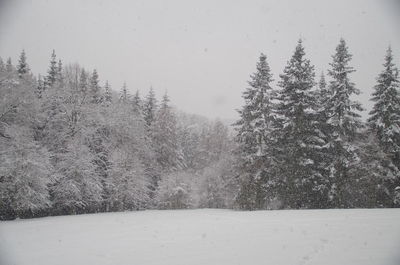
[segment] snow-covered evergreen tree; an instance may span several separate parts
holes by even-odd
[[[41,98],[42,96],[43,90],[44,92],[45,86],[44,81],[41,75],[39,73],[38,77],[36,91],[35,91],[38,98]]]
[[[133,111],[141,115],[142,115],[143,111],[143,104],[142,100],[140,96],[139,90],[137,90],[134,97],[133,96],[132,103],[133,107]]]
[[[265,54],[260,54],[256,72],[250,77],[249,86],[243,94],[245,104],[239,112],[241,118],[235,124],[237,128],[237,140],[239,144],[239,153],[242,163],[240,171],[243,171],[242,178],[247,178],[241,182],[243,186],[238,197],[238,204],[245,208],[265,208],[267,196],[265,186],[268,176],[267,169],[271,168],[272,158],[272,132],[275,120],[275,115],[273,109],[273,99],[275,96],[275,90],[271,87],[272,76]]]
[[[81,92],[82,96],[86,97],[87,92],[88,94],[89,84],[89,75],[85,70],[84,68],[81,68],[79,76],[79,82],[78,86],[79,92],[80,94]]]
[[[130,98],[130,96],[127,90],[127,86],[125,82],[124,83],[120,93],[120,102],[124,103],[128,103],[128,102]]]
[[[59,84],[63,84],[64,79],[63,72],[63,67],[61,59],[59,59],[57,69],[57,76],[56,80]]]
[[[397,167],[397,172],[400,168],[400,94],[398,70],[393,61],[392,49],[389,47],[386,53],[384,65],[384,69],[377,79],[377,83],[371,100],[375,103],[368,119],[368,124],[374,134],[375,134],[380,146],[385,154],[387,154],[394,166]],[[394,201],[396,187],[400,186],[400,176],[393,175],[393,179],[387,182]]]
[[[329,152],[331,156],[329,167],[331,184],[329,193],[333,207],[351,207],[351,201],[346,199],[350,194],[352,189],[351,185],[356,181],[354,176],[351,175],[349,170],[359,161],[358,148],[356,141],[360,135],[360,130],[363,126],[361,121],[359,112],[363,110],[360,103],[352,99],[352,95],[358,95],[359,91],[350,80],[350,74],[355,71],[349,64],[352,57],[343,38],[336,48],[336,52],[332,57],[334,62],[330,63],[331,68],[328,73],[331,78],[329,89],[331,94],[325,105],[330,117],[326,122],[329,127],[328,144]]]
[[[90,97],[89,102],[93,104],[98,104],[102,102],[101,87],[100,89],[99,81],[99,77],[97,72],[95,68],[90,78],[89,85],[89,91]]]
[[[49,68],[47,72],[46,81],[46,87],[50,87],[54,85],[54,84],[57,80],[57,76],[58,70],[56,57],[55,50],[53,50],[51,56]]]
[[[161,168],[165,172],[171,172],[179,168],[181,160],[180,152],[178,148],[177,124],[176,117],[173,111],[169,105],[169,99],[167,94],[165,94],[162,101],[159,109],[156,114],[154,122],[151,129],[152,133],[152,138],[157,158],[156,156],[157,161]]]
[[[104,89],[105,89],[104,100],[105,104],[108,106],[112,103],[112,99],[111,88],[108,82],[109,81],[106,81]]]
[[[385,153],[380,145],[376,135],[370,130],[362,130],[363,136],[355,142],[359,149],[358,153],[359,153],[360,160],[349,169],[349,175],[352,176],[353,181],[351,183],[351,192],[346,193],[346,199],[351,203],[350,207],[360,207],[364,208],[379,207],[391,207],[395,206],[395,181],[400,175],[400,171],[392,162],[389,155]]]
[[[199,135],[195,128],[192,126],[184,124],[178,124],[178,139],[179,147],[182,153],[182,157],[184,162],[185,168],[197,169],[201,168],[198,162],[198,158],[200,139]]]
[[[148,127],[150,128],[155,119],[155,117],[157,110],[158,107],[157,102],[154,91],[152,87],[151,86],[149,92],[147,95],[144,102],[143,110],[144,118]]]
[[[20,77],[21,77],[26,74],[29,73],[30,70],[28,64],[27,65],[27,60],[25,52],[23,49],[20,55],[17,67],[17,71]]]
[[[315,83],[314,78],[315,76],[314,69],[309,60],[305,58],[305,52],[301,40],[299,40],[294,53],[281,75],[279,85],[281,89],[278,96],[278,103],[276,111],[279,115],[281,125],[277,133],[281,150],[275,158],[279,160],[279,173],[275,176],[279,178],[272,180],[276,186],[272,189],[277,189],[279,199],[283,202],[285,207],[294,208],[304,208],[315,207],[314,205],[320,198],[320,191],[314,187],[321,185],[323,180],[321,173],[321,166],[319,162],[319,149],[324,143],[319,131],[314,122],[317,115],[317,99],[313,89]]]

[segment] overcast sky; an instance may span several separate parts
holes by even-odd
[[[4,59],[10,56],[15,63],[21,50],[26,49],[29,64],[35,74],[44,73],[47,69],[51,50],[55,48],[57,56],[65,63],[78,62],[89,70],[96,68],[103,82],[108,79],[114,90],[119,90],[125,80],[132,93],[138,88],[143,96],[152,85],[159,98],[167,90],[172,101],[179,109],[213,118],[232,119],[237,117],[236,109],[243,104],[241,94],[246,87],[249,76],[255,69],[255,64],[261,51],[266,54],[276,81],[292,54],[298,39],[303,39],[307,55],[315,66],[318,77],[321,70],[326,71],[340,37],[344,37],[353,56],[352,64],[357,70],[352,79],[363,93],[358,98],[368,110],[372,106],[368,100],[377,75],[381,70],[386,47],[391,44],[396,62],[400,67],[400,10],[397,1],[342,0],[330,1],[268,1],[264,0],[222,1],[213,0],[183,1],[146,0],[140,1],[57,1],[53,0],[17,1],[0,1],[0,56]]]

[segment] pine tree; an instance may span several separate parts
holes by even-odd
[[[84,94],[85,96],[87,92],[89,84],[88,83],[88,75],[86,71],[82,67],[79,77],[79,87],[80,93]]]
[[[371,100],[375,103],[368,119],[368,124],[371,129],[373,134],[375,134],[379,144],[385,154],[389,157],[391,162],[397,169],[397,171],[400,170],[400,95],[398,70],[393,62],[393,57],[391,48],[389,47],[386,53],[384,65],[384,69],[378,77],[377,80],[377,85],[375,85]],[[396,187],[400,185],[400,177],[394,174],[394,178],[388,181],[389,189],[394,201]]]
[[[317,118],[320,123],[326,123],[327,119],[328,119],[329,115],[325,106],[326,102],[331,96],[331,91],[328,89],[324,74],[322,71],[321,74],[320,79],[318,83],[318,87],[315,92],[315,96],[318,103],[318,116]],[[324,133],[325,131],[326,130],[321,131]]]
[[[133,111],[138,114],[142,115],[143,107],[143,103],[141,98],[140,97],[139,90],[137,90],[134,97],[133,98],[132,102],[133,106]]]
[[[24,50],[22,50],[17,67],[17,71],[20,78],[21,77],[26,74],[29,73],[30,70],[28,64],[27,65],[26,55]]]
[[[53,50],[51,55],[50,64],[47,74],[46,81],[46,87],[52,87],[57,80],[57,75],[58,71],[55,50]]]
[[[177,140],[177,123],[175,115],[169,105],[169,99],[167,94],[165,94],[162,101],[159,109],[156,114],[154,122],[152,125],[152,136],[155,149],[156,153],[156,158],[158,163],[161,167],[162,171],[167,172],[171,172],[179,168],[180,164],[180,159]]]
[[[266,193],[265,186],[268,177],[267,168],[271,167],[272,160],[271,159],[272,155],[271,148],[272,143],[271,134],[275,118],[272,100],[275,96],[275,90],[271,87],[272,77],[266,56],[262,53],[257,64],[257,71],[250,77],[249,86],[243,94],[245,104],[239,112],[241,118],[236,123],[238,133],[236,139],[239,144],[239,151],[242,162],[242,167],[241,171],[244,171],[242,178],[249,178],[242,181],[242,188],[238,200],[240,206],[246,208],[264,208],[266,205]]]
[[[63,68],[61,59],[59,59],[57,69],[57,76],[56,81],[61,84],[63,84],[64,79],[63,72]]]
[[[93,104],[97,104],[101,103],[102,99],[101,94],[99,82],[99,77],[97,72],[95,68],[90,78],[89,90],[90,94],[90,98],[89,102]]]
[[[152,87],[151,86],[148,94],[145,99],[143,113],[144,111],[144,119],[148,127],[150,128],[155,118],[155,114],[157,110],[157,101],[155,97],[155,94]]]
[[[38,78],[36,89],[36,91],[35,91],[38,98],[42,98],[42,94],[44,90],[45,86],[44,88],[44,82],[42,77],[39,73]]]
[[[109,85],[108,81],[106,81],[105,86],[104,102],[105,102],[108,107],[112,102],[112,98],[111,89]]]
[[[130,95],[128,93],[126,83],[124,82],[123,86],[120,93],[120,101],[123,103],[127,103],[130,97]]]
[[[331,68],[328,73],[332,80],[330,81],[329,88],[331,94],[325,105],[329,116],[327,123],[329,127],[329,153],[331,156],[331,161],[329,166],[331,183],[330,188],[330,196],[333,207],[351,207],[351,201],[347,199],[351,194],[351,186],[356,181],[350,173],[350,169],[359,161],[358,152],[356,141],[360,135],[360,130],[363,126],[360,117],[359,111],[363,110],[360,103],[351,99],[352,95],[358,95],[359,91],[350,80],[349,75],[355,71],[352,67],[348,65],[351,60],[352,56],[349,52],[344,39],[341,39],[339,44],[336,48],[336,53],[332,57],[334,62],[330,63]]]
[[[317,191],[317,195],[313,201],[313,207],[320,208],[326,208],[330,206],[329,195],[330,184],[329,177],[329,172],[327,169],[329,166],[329,162],[331,158],[329,155],[329,148],[327,144],[329,141],[328,135],[330,134],[330,128],[327,124],[329,117],[329,112],[326,107],[327,101],[331,95],[331,91],[328,89],[324,74],[325,73],[321,72],[320,79],[317,87],[314,93],[316,102],[317,102],[316,112],[314,117],[313,126],[318,137],[319,141],[318,148],[314,153],[318,155],[315,158],[319,166],[318,170],[320,174],[319,177],[318,182],[315,182],[314,191]]]
[[[323,178],[320,170],[319,155],[318,151],[323,142],[320,136],[319,131],[314,122],[317,115],[317,99],[313,90],[315,84],[314,79],[315,76],[314,69],[309,60],[304,58],[305,52],[300,39],[294,53],[281,75],[279,85],[281,89],[278,94],[278,103],[276,111],[279,115],[280,119],[281,128],[277,127],[277,133],[281,149],[277,156],[280,165],[278,178],[275,182],[277,185],[278,196],[285,206],[291,208],[313,208],[319,199],[321,195],[319,190],[315,190],[315,186],[319,185]]]
[[[385,58],[384,69],[377,79],[377,84],[371,100],[375,103],[368,119],[369,126],[374,130],[384,151],[391,155],[393,163],[400,168],[400,101],[399,82],[398,71],[393,62],[393,57],[391,48],[389,46]]]

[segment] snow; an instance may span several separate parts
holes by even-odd
[[[145,265],[149,264],[194,265],[200,264],[215,265],[299,264],[322,264],[326,265],[349,264],[355,265],[400,264],[400,209],[307,210],[292,210],[247,212],[224,210],[174,210],[94,214],[77,216],[65,216],[0,222],[0,265],[68,265],[72,264],[121,265],[132,264]]]

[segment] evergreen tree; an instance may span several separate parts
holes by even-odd
[[[79,77],[79,89],[81,94],[86,95],[87,93],[89,84],[88,83],[88,75],[84,68],[82,68]]]
[[[349,75],[355,71],[352,67],[348,65],[351,60],[352,56],[349,52],[344,39],[341,39],[339,44],[336,48],[336,53],[332,57],[334,62],[330,63],[331,68],[328,73],[332,80],[330,81],[329,88],[331,94],[325,104],[329,117],[327,123],[330,132],[328,136],[329,144],[329,153],[331,157],[331,161],[329,165],[331,185],[329,193],[333,207],[351,207],[352,202],[348,199],[351,194],[352,185],[357,181],[350,173],[350,169],[355,166],[359,159],[359,149],[356,144],[356,140],[360,137],[360,131],[363,127],[360,117],[359,111],[363,110],[360,103],[351,99],[352,95],[358,95],[359,91],[351,81]]]
[[[124,82],[123,86],[120,93],[120,101],[124,103],[127,103],[129,99],[130,95],[128,93],[126,83]]]
[[[57,76],[56,81],[61,84],[63,84],[64,79],[63,72],[63,68],[61,59],[59,59],[57,69]]]
[[[133,98],[132,102],[133,106],[133,111],[138,114],[142,115],[143,107],[142,99],[140,97],[139,90],[137,90],[134,97]]]
[[[155,97],[155,94],[152,87],[151,87],[148,94],[145,99],[143,113],[144,111],[144,119],[148,127],[150,128],[155,118],[155,114],[157,110],[157,101]]]
[[[47,74],[46,81],[46,87],[50,87],[54,85],[54,84],[57,80],[57,75],[58,71],[55,50],[53,50],[51,55],[50,64]]]
[[[315,96],[317,101],[318,108],[317,109],[316,123],[317,122],[322,135],[326,136],[326,133],[328,133],[329,127],[325,125],[329,117],[328,109],[325,106],[327,101],[331,96],[331,91],[328,89],[324,73],[322,72],[318,83],[318,87],[315,92]]]
[[[99,77],[97,72],[95,68],[90,78],[89,90],[90,92],[90,98],[89,102],[93,104],[97,104],[101,103],[102,99],[99,82]]]
[[[111,89],[109,85],[108,81],[106,81],[105,86],[104,102],[108,105],[107,106],[111,104],[112,102],[112,98]]]
[[[294,53],[280,77],[279,85],[281,88],[278,95],[278,103],[276,111],[279,114],[281,127],[277,127],[277,131],[279,142],[281,149],[276,157],[279,161],[279,174],[277,174],[278,179],[274,181],[278,194],[279,199],[284,203],[284,206],[291,208],[314,208],[321,196],[321,191],[315,188],[323,181],[323,177],[321,173],[321,165],[319,162],[319,152],[320,146],[324,143],[319,133],[319,129],[314,122],[317,115],[317,99],[313,90],[315,84],[314,79],[315,76],[314,69],[309,60],[305,58],[305,54],[301,39],[299,41]]]
[[[21,77],[26,74],[29,73],[30,70],[28,64],[27,65],[26,55],[24,50],[22,50],[17,67],[17,71],[20,78]]]
[[[42,77],[39,73],[38,78],[36,89],[36,91],[35,91],[38,98],[42,98],[42,94],[44,90],[45,86],[44,88],[44,82]]]
[[[391,207],[396,206],[395,199],[396,194],[395,193],[396,181],[400,177],[400,172],[396,166],[392,163],[389,155],[385,153],[380,145],[376,134],[370,130],[362,130],[363,137],[356,142],[356,144],[359,148],[359,153],[360,161],[354,164],[349,170],[350,174],[355,181],[353,181],[350,194],[348,192],[346,199],[350,201],[352,207],[372,208],[373,207]]]
[[[326,82],[324,73],[322,71],[318,85],[315,92],[315,99],[317,103],[316,113],[314,118],[313,125],[318,136],[320,142],[316,151],[317,156],[315,158],[319,166],[318,170],[320,174],[319,181],[315,183],[314,190],[317,191],[317,195],[314,199],[313,207],[321,208],[325,208],[330,207],[329,192],[330,187],[329,174],[328,167],[329,169],[329,162],[331,158],[329,154],[329,148],[327,144],[329,141],[330,128],[327,124],[329,117],[329,113],[326,107],[327,101],[331,95],[331,91],[329,90]]]
[[[166,172],[170,172],[175,170],[179,168],[180,164],[180,159],[177,140],[177,124],[175,115],[169,105],[169,99],[167,94],[165,94],[161,103],[159,110],[157,111],[154,123],[152,125],[152,135],[154,146],[156,153],[156,158],[158,163],[161,167],[162,171]]]
[[[379,144],[385,154],[389,157],[391,162],[397,169],[397,171],[400,170],[400,96],[398,70],[393,62],[393,57],[391,48],[389,47],[386,53],[384,65],[384,69],[377,79],[377,85],[375,85],[371,100],[375,103],[368,119],[368,124],[374,134],[375,134]],[[389,189],[394,201],[396,187],[400,186],[400,177],[394,174],[394,178],[388,181]]]
[[[266,192],[265,187],[268,176],[267,170],[271,167],[272,159],[272,152],[271,148],[273,140],[271,133],[274,125],[275,119],[272,100],[275,96],[275,90],[271,87],[272,77],[266,56],[262,53],[257,64],[257,71],[250,77],[249,86],[243,94],[245,104],[239,112],[241,118],[236,123],[238,133],[236,138],[239,144],[239,149],[242,165],[240,170],[244,172],[241,178],[248,178],[242,181],[242,186],[238,200],[240,206],[246,208],[264,208],[266,205]]]

